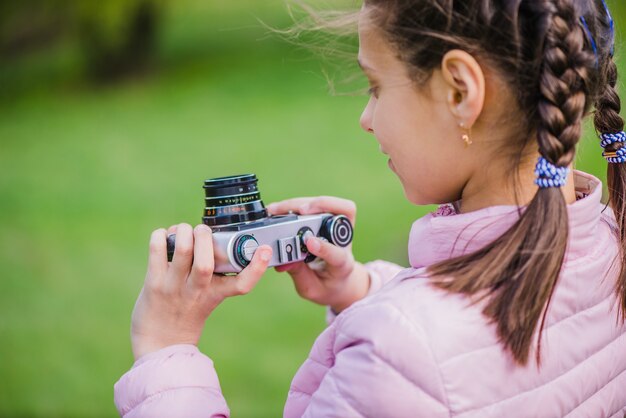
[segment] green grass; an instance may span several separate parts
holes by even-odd
[[[3,277],[0,283],[0,416],[114,416],[112,385],[132,364],[129,337],[129,317],[143,280],[149,234],[153,229],[181,222],[199,223],[202,209],[202,180],[215,176],[256,172],[265,203],[292,197],[325,194],[345,197],[356,201],[360,210],[354,244],[356,258],[363,261],[380,258],[406,264],[406,240],[411,223],[433,207],[414,207],[405,201],[400,184],[388,168],[375,140],[361,131],[357,121],[366,98],[346,96],[330,97],[316,61],[304,60],[286,44],[278,48],[276,39],[229,45],[207,55],[202,46],[187,46],[194,38],[219,44],[194,10],[204,10],[199,1],[186,13],[178,8],[164,34],[161,69],[149,77],[106,88],[86,88],[73,80],[75,63],[71,48],[54,57],[28,63],[36,83],[0,103],[0,240]],[[200,346],[215,362],[233,416],[249,417],[280,416],[292,377],[324,325],[324,309],[298,298],[287,275],[269,272],[250,295],[225,301],[209,319]],[[602,177],[606,168],[591,132],[586,132],[577,167]],[[58,77],[49,85],[40,79],[42,68],[58,68]]]

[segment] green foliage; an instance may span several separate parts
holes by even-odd
[[[139,7],[145,4],[151,4],[157,7],[163,0],[108,0],[99,2],[74,0],[72,2],[72,9],[76,20],[81,25],[92,27],[96,27],[100,34],[111,45],[123,43],[130,29],[129,25],[130,19]]]

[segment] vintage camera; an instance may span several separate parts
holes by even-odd
[[[316,258],[313,254],[309,253],[304,243],[309,235],[314,235],[335,245],[343,247],[349,245],[353,237],[353,227],[347,217],[328,213],[309,215],[290,214],[269,216],[262,201],[257,185],[257,177],[253,174],[223,177],[206,180],[203,187],[205,191],[205,211],[201,221],[212,228],[215,264],[214,273],[238,273],[249,264],[255,251],[260,245],[267,244],[273,248],[273,256],[269,263],[270,267],[299,261],[310,262]],[[172,260],[175,244],[175,233],[167,238],[168,260]]]

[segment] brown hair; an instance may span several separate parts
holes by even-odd
[[[565,167],[572,162],[581,133],[581,122],[595,103],[595,125],[598,133],[616,133],[623,130],[624,122],[619,115],[620,100],[615,90],[617,71],[611,52],[613,39],[610,18],[601,0],[365,0],[367,17],[395,48],[400,58],[407,64],[416,83],[422,86],[440,65],[443,56],[451,49],[463,49],[498,72],[513,94],[519,111],[511,119],[511,138],[498,152],[519,166],[530,141],[536,141],[541,155],[553,164]],[[535,331],[543,328],[547,310],[561,270],[568,242],[567,205],[560,187],[539,188],[528,207],[518,209],[519,218],[501,237],[477,251],[439,262],[428,267],[428,272],[436,285],[449,291],[486,298],[483,314],[494,322],[501,342],[519,364],[527,364]],[[626,169],[625,164],[608,164],[609,203],[614,212],[619,232],[621,268],[616,288],[620,301],[621,320],[626,314],[626,298]],[[588,28],[589,34],[580,21],[582,15]],[[619,143],[606,148],[610,151],[620,147]],[[540,346],[535,357],[540,364]],[[519,171],[512,168],[509,176]]]

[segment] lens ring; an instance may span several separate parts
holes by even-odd
[[[233,176],[212,178],[205,181],[203,187],[205,191],[205,206],[204,215],[202,219],[204,223],[210,226],[220,226],[238,223],[242,223],[266,218],[268,214],[261,199],[257,184],[258,180],[255,174],[246,174]]]
[[[239,175],[220,177],[205,180],[205,187],[221,187],[229,185],[244,183],[248,181],[252,181],[256,182],[257,180],[256,175],[252,174],[246,174],[242,175]]]
[[[219,197],[205,197],[205,204],[207,208],[212,207],[218,207],[235,205],[240,204],[245,204],[256,201],[260,200],[260,194],[257,192],[250,193],[245,193],[238,195],[230,195]]]
[[[249,184],[229,185],[225,185],[220,187],[212,186],[202,186],[205,190],[205,194],[207,198],[217,198],[230,196],[235,195],[249,194],[253,193],[258,192],[256,183],[247,183]]]

